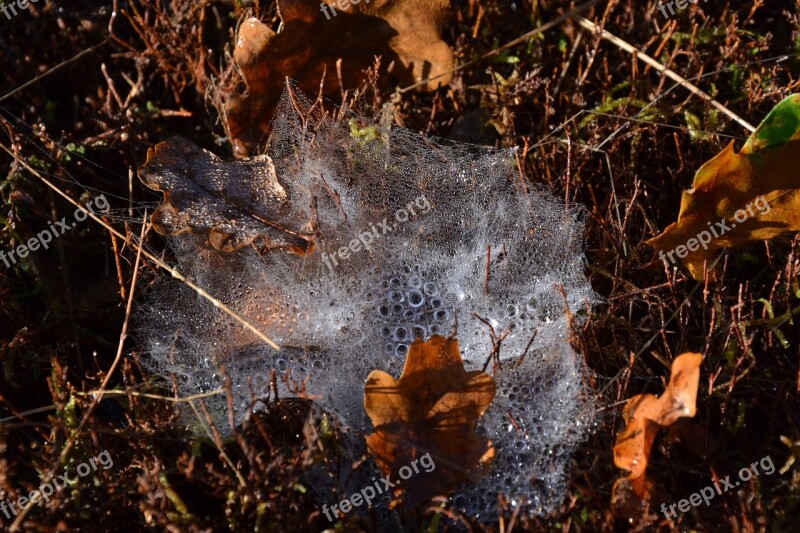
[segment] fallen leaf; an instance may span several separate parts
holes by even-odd
[[[164,201],[153,214],[151,220],[156,231],[167,236],[189,233],[205,236],[212,247],[222,252],[234,252],[252,243],[263,251],[280,248],[302,255],[310,254],[315,248],[311,223],[302,228],[293,228],[292,215],[285,190],[279,182],[271,159],[265,155],[242,161],[226,162],[207,151],[180,137],[173,137],[149,150],[145,164],[138,171],[140,179],[147,187],[164,193]]]
[[[236,157],[248,156],[265,137],[274,110],[285,87],[287,77],[295,81],[299,90],[308,94],[318,94],[321,82],[324,95],[338,95],[340,90],[357,88],[366,80],[365,70],[375,65],[375,56],[381,56],[385,70],[394,81],[386,79],[386,84],[409,86],[430,78],[437,77],[416,87],[417,91],[429,91],[449,83],[454,63],[453,52],[441,38],[441,29],[450,8],[450,0],[378,0],[347,3],[348,10],[340,10],[341,0],[324,0],[322,6],[318,0],[278,0],[278,9],[284,28],[279,34],[255,18],[247,19],[239,28],[233,57],[247,87],[246,93],[229,96],[225,109],[230,136]],[[341,67],[336,69],[338,59],[342,59]]]
[[[659,397],[649,394],[643,394],[632,397],[623,410],[623,418],[626,425],[623,431],[618,433],[614,450],[614,462],[617,467],[629,471],[629,474],[617,480],[612,489],[612,505],[618,515],[628,518],[639,516],[646,511],[652,484],[646,477],[646,470],[651,449],[655,438],[660,428],[672,425],[681,417],[693,417],[696,413],[696,399],[699,382],[699,368],[702,361],[702,354],[686,352],[673,360],[670,380],[664,393]]]
[[[402,375],[398,380],[383,371],[375,370],[368,377],[365,393],[365,408],[377,432],[367,436],[368,449],[385,475],[397,481],[399,470],[428,452],[435,463],[435,470],[428,475],[416,474],[394,489],[397,497],[416,501],[447,493],[461,483],[478,479],[494,458],[494,448],[491,441],[475,433],[477,422],[492,402],[495,395],[495,384],[492,377],[480,371],[465,372],[457,340],[436,335],[425,341],[417,338],[410,347]]]
[[[700,167],[695,176],[693,188],[684,192],[677,221],[669,226],[658,236],[647,241],[662,257],[680,246],[686,246],[690,239],[699,239],[701,234],[712,237],[706,244],[694,243],[695,250],[685,249],[686,257],[681,259],[695,280],[704,279],[704,263],[710,264],[719,249],[745,246],[763,240],[774,238],[786,232],[800,230],[800,103],[800,95],[792,95],[783,100],[773,109],[750,137],[740,152],[735,153],[732,141],[723,151]],[[718,222],[730,227],[724,234]],[[748,216],[743,220],[742,213]]]

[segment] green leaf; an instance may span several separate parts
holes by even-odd
[[[772,110],[748,139],[741,153],[749,154],[763,149],[779,147],[796,138],[800,137],[800,94],[795,94],[787,97],[778,104]]]

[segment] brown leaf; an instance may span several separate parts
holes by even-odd
[[[454,63],[453,51],[441,40],[440,33],[450,7],[449,0],[378,0],[349,3],[346,11],[338,9],[339,0],[324,0],[329,19],[323,12],[319,0],[278,0],[278,10],[283,23],[283,31],[278,34],[254,17],[241,24],[237,37],[234,58],[247,86],[247,94],[231,96],[225,108],[229,131],[236,157],[248,156],[265,137],[273,111],[284,89],[287,76],[296,81],[299,90],[308,94],[317,94],[325,71],[323,93],[330,96],[339,94],[341,89],[354,89],[365,81],[364,71],[374,65],[375,57],[380,55],[389,75],[405,87],[432,77],[437,79],[422,84],[415,90],[428,91],[449,83]],[[336,63],[342,58],[340,80]]]
[[[209,152],[180,137],[173,137],[149,150],[145,164],[138,171],[140,179],[147,187],[164,193],[164,202],[154,213],[151,219],[155,230],[160,234],[169,236],[187,233],[206,236],[211,247],[224,252],[233,252],[252,243],[263,250],[282,248],[300,255],[311,253],[315,247],[310,223],[303,228],[292,229],[292,215],[285,190],[278,181],[272,161],[268,156],[260,156],[244,161],[225,162]]]
[[[709,265],[719,249],[745,246],[759,241],[773,238],[785,232],[800,230],[800,175],[797,171],[800,166],[800,95],[794,95],[786,98],[773,109],[748,140],[740,152],[735,153],[732,141],[723,151],[700,167],[695,176],[693,188],[683,193],[678,220],[666,228],[663,233],[646,242],[661,253],[680,252],[673,255],[687,254],[682,260],[695,280],[704,279],[704,262]],[[716,222],[721,222],[731,230],[722,233]],[[702,233],[705,244],[697,243]],[[686,244],[694,238],[691,248]]]
[[[659,397],[649,394],[643,394],[632,397],[623,410],[623,418],[626,425],[623,431],[618,433],[614,450],[614,462],[617,467],[630,471],[628,475],[617,480],[612,490],[612,504],[617,514],[628,518],[639,515],[646,509],[652,484],[646,477],[646,470],[651,449],[657,433],[661,427],[669,426],[681,417],[693,417],[696,412],[696,397],[699,384],[699,368],[702,361],[702,354],[686,352],[673,360],[670,380],[664,393]]]
[[[410,347],[402,375],[398,380],[383,371],[375,370],[368,377],[365,393],[365,408],[377,432],[366,437],[369,450],[385,475],[398,479],[399,469],[429,452],[437,467],[431,475],[416,474],[395,489],[395,494],[402,498],[404,490],[410,500],[423,500],[439,494],[446,494],[461,483],[478,478],[494,457],[494,449],[491,442],[475,433],[477,422],[492,402],[495,395],[495,384],[492,377],[480,371],[465,372],[457,340],[436,335],[425,341],[416,339]]]

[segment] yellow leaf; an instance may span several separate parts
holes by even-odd
[[[702,361],[702,355],[698,353],[683,353],[673,361],[670,380],[664,393],[659,397],[649,394],[643,394],[632,397],[623,410],[623,416],[626,426],[622,432],[618,433],[614,450],[614,461],[616,466],[629,472],[629,474],[617,480],[612,489],[612,506],[617,514],[630,518],[646,510],[652,483],[645,477],[651,447],[660,428],[671,425],[680,417],[693,417],[696,412],[696,399],[699,382],[699,368]]]
[[[234,59],[247,87],[246,94],[230,94],[226,107],[227,119],[235,154],[239,157],[246,157],[265,139],[273,111],[286,86],[286,78],[295,80],[299,89],[307,94],[322,94],[339,97],[341,91],[359,88],[368,78],[367,69],[374,67],[376,55],[381,57],[380,77],[381,89],[389,89],[392,78],[402,86],[410,86],[431,78],[415,88],[419,91],[431,91],[450,82],[454,65],[454,54],[439,34],[450,8],[450,0],[378,0],[366,1],[328,0],[278,0],[277,6],[284,28],[279,34],[254,17],[244,21],[238,30]]]
[[[778,236],[786,232],[800,230],[800,104],[800,95],[793,95],[786,98],[773,109],[748,140],[740,152],[735,153],[732,141],[723,151],[700,167],[695,176],[693,188],[683,193],[678,220],[667,227],[661,234],[646,242],[657,250],[661,259],[682,260],[695,280],[703,280],[704,264],[710,266],[717,251],[724,248],[740,247]]]
[[[494,449],[491,442],[475,433],[477,422],[492,402],[495,395],[495,384],[492,377],[480,371],[468,372],[464,369],[457,340],[436,335],[427,341],[415,340],[410,347],[402,375],[398,380],[383,371],[375,370],[368,377],[365,393],[365,408],[377,432],[367,436],[368,449],[385,475],[398,479],[398,470],[429,452],[436,465],[435,473],[428,475],[417,474],[395,488],[395,494],[401,497],[406,493],[411,500],[423,500],[439,494],[446,494],[461,482],[477,479],[494,457]]]

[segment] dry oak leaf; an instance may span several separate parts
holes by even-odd
[[[429,91],[449,83],[454,65],[454,53],[441,38],[441,28],[449,12],[450,0],[380,0],[353,2],[327,0],[321,5],[319,0],[278,0],[278,10],[284,28],[279,34],[255,18],[248,19],[239,27],[234,54],[234,60],[246,83],[246,93],[229,96],[225,106],[230,137],[237,157],[247,157],[265,137],[274,110],[285,88],[286,78],[294,79],[298,89],[307,94],[317,94],[323,81],[322,91],[325,95],[338,96],[341,90],[358,88],[366,79],[365,70],[375,65],[375,56],[381,56],[381,63],[393,80],[385,80],[388,89],[392,83],[409,86],[430,78],[435,78],[416,87],[417,91]],[[346,10],[338,8],[338,4],[346,4]]]
[[[160,234],[170,236],[187,233],[205,236],[214,249],[225,252],[236,251],[252,243],[263,251],[280,248],[303,256],[314,251],[315,246],[310,222],[302,228],[293,228],[293,214],[285,190],[278,180],[272,160],[265,155],[246,160],[226,162],[209,152],[180,137],[173,137],[148,150],[147,161],[137,170],[141,181],[149,188],[163,192],[164,200],[151,217],[153,227]]]
[[[408,501],[424,501],[434,496],[447,493],[463,482],[476,480],[485,472],[494,456],[494,447],[489,440],[475,433],[477,422],[492,402],[496,393],[494,378],[480,371],[465,372],[457,340],[435,335],[425,342],[418,338],[411,344],[401,378],[396,380],[385,372],[376,369],[368,377],[365,392],[365,409],[377,431],[367,437],[367,445],[381,470],[393,480],[399,480],[398,471],[428,453],[436,465],[432,473],[416,473],[394,489],[395,495]]]
[[[785,232],[800,230],[800,95],[792,95],[780,102],[751,135],[740,152],[735,153],[732,142],[721,152],[702,166],[696,173],[692,189],[684,191],[677,222],[671,224],[660,235],[647,241],[662,257],[680,246],[686,247],[681,253],[689,254],[682,260],[695,280],[704,280],[704,262],[710,265],[718,249],[745,246],[759,241],[773,238]]]
[[[626,425],[623,431],[617,434],[614,450],[614,463],[619,468],[630,471],[628,475],[618,479],[614,484],[612,491],[612,506],[617,514],[626,518],[638,517],[646,511],[652,486],[645,474],[651,449],[659,428],[673,425],[680,417],[693,417],[696,413],[696,399],[699,382],[699,368],[702,361],[702,354],[688,352],[680,355],[673,361],[670,380],[664,393],[659,397],[649,394],[643,394],[632,397],[623,408],[623,418]]]

